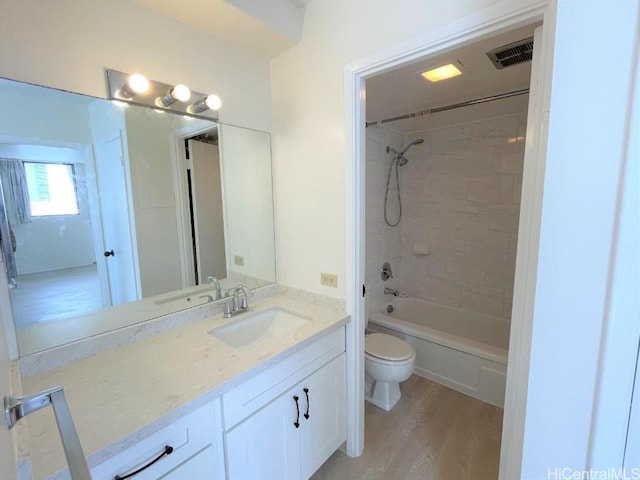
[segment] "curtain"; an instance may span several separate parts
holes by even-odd
[[[27,223],[31,222],[31,211],[24,165],[22,161],[10,159],[0,159],[0,178],[2,185],[7,213],[8,218],[11,223],[16,224]]]

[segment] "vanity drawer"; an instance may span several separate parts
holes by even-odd
[[[282,360],[273,366],[224,394],[222,398],[223,408],[224,429],[228,430],[235,425],[274,399],[341,353],[345,351],[345,327],[341,327],[301,350]]]
[[[223,479],[224,475],[223,456],[219,417],[220,407],[219,399],[196,410],[148,437],[142,439],[129,448],[95,467],[91,471],[93,480],[113,480],[117,475],[124,476],[148,464],[162,454],[167,446],[172,447],[172,452],[164,456],[147,468],[131,478],[137,480],[155,480],[161,478],[173,478],[172,472],[188,470],[191,462],[197,463],[199,468],[205,468],[202,478]],[[201,460],[207,458],[206,462]]]

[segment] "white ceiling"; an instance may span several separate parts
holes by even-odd
[[[535,26],[528,26],[429,58],[368,79],[366,83],[366,95],[367,121],[371,122],[437,107],[444,106],[512,91],[528,88],[531,74],[531,61],[500,70],[496,69],[485,53],[491,50],[525,38],[532,37]],[[512,113],[527,111],[528,94],[469,107],[465,107],[418,118],[386,123],[386,127],[402,132],[412,132]],[[463,66],[462,75],[435,83],[428,82],[421,77],[421,72],[450,63],[460,62]]]
[[[230,43],[270,58],[292,47],[298,42],[303,24],[305,5],[312,0],[262,0],[258,1],[244,0],[129,0],[150,10]]]

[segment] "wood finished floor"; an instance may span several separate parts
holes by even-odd
[[[311,480],[402,480],[406,479],[427,480],[493,480],[498,478],[499,459],[502,419],[502,410],[420,377],[414,375],[401,385],[402,398],[389,413],[366,402],[365,413],[365,447],[363,455],[357,458],[350,458],[337,450],[313,476]]]
[[[24,328],[38,324],[86,314],[96,310],[102,308],[102,299],[96,265],[90,265],[46,272],[22,275],[18,276],[18,288],[11,291],[13,312],[17,328]]]

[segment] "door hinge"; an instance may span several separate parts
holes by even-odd
[[[362,286],[362,296],[364,297],[366,293],[366,286],[364,283]]]

